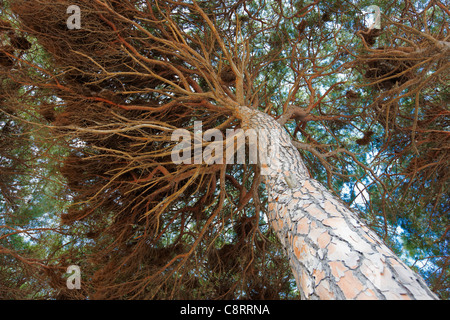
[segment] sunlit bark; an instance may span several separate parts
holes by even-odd
[[[383,242],[378,236],[358,219],[357,215],[315,180],[310,177],[302,161],[299,153],[292,144],[288,135],[276,121],[266,114],[242,106],[238,114],[242,118],[244,127],[256,130],[266,144],[259,143],[260,148],[266,147],[270,150],[266,165],[262,163],[268,195],[268,217],[272,227],[276,232],[289,258],[292,270],[303,299],[433,299],[437,298],[428,288],[424,280],[401,261]]]

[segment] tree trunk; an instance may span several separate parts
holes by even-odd
[[[355,213],[348,209],[344,203],[335,197],[318,182],[310,177],[296,148],[292,145],[289,135],[274,119],[264,113],[243,106],[235,113],[242,121],[242,129],[252,129],[256,131],[260,140],[258,147],[269,151],[266,159],[263,151],[260,160],[261,169],[264,176],[268,194],[268,219],[284,247],[300,292],[302,299],[437,299],[436,295],[429,289],[423,279],[402,262],[382,241],[377,235],[360,221]]]

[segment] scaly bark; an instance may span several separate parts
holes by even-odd
[[[346,207],[344,203],[335,197],[317,181],[311,178],[304,165],[298,150],[292,145],[289,135],[278,123],[267,114],[243,106],[235,113],[242,121],[242,129],[254,129],[261,140],[258,146],[267,147],[267,159],[261,158],[261,168],[264,175],[268,194],[268,217],[286,252],[302,299],[437,299],[436,295],[429,289],[423,279],[402,262],[383,242],[377,235],[360,221],[355,213]]]

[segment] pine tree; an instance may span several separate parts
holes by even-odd
[[[446,75],[448,68],[448,10],[438,1],[426,5],[383,1],[381,30],[364,23],[363,4],[341,1],[323,3],[243,1],[168,1],[110,0],[44,1],[6,0],[5,19],[0,22],[0,61],[2,77],[15,85],[5,89],[2,112],[26,125],[38,151],[31,165],[52,177],[47,189],[59,210],[60,225],[52,229],[53,235],[38,239],[35,245],[41,249],[18,255],[13,246],[1,253],[24,265],[43,269],[49,282],[31,298],[41,295],[65,299],[165,299],[169,298],[224,299],[339,299],[424,299],[448,296],[448,126]],[[245,163],[211,162],[198,157],[198,151],[212,150],[220,142],[206,139],[206,132],[236,132],[240,129],[258,132],[260,152],[269,150],[268,157],[251,162],[251,141],[247,142]],[[69,265],[79,265],[83,278],[82,290],[68,290],[61,277]],[[176,132],[187,132],[189,161],[175,164],[172,156],[180,141],[172,139]],[[427,262],[420,271],[427,281],[406,265],[411,258]],[[13,115],[11,106],[22,106],[21,112]],[[49,222],[42,218],[33,220],[34,226]],[[33,274],[23,277],[32,283]],[[50,211],[42,205],[35,210]],[[5,233],[1,240],[13,236]]]

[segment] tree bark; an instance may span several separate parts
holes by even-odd
[[[243,130],[252,129],[256,131],[260,140],[259,147],[268,151],[265,160],[263,151],[260,163],[268,194],[268,218],[272,227],[283,245],[291,266],[302,299],[437,299],[436,295],[428,288],[424,280],[401,261],[383,242],[377,235],[360,221],[356,214],[318,182],[310,177],[298,151],[293,145],[287,132],[270,115],[241,106],[235,113],[242,121]]]

